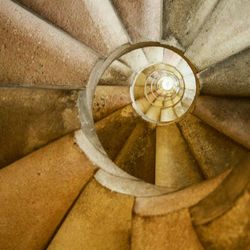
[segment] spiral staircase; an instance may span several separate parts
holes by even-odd
[[[57,249],[109,250],[138,249],[206,249],[245,250],[250,249],[250,153],[250,47],[250,2],[246,0],[91,0],[0,0],[0,205],[0,250]]]

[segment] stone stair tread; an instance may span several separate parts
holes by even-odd
[[[93,107],[92,111],[93,113],[93,117],[95,122],[104,118],[112,113],[117,110],[122,108],[127,105],[131,103],[130,94],[130,90],[129,86],[105,86],[99,85],[96,87],[95,94],[93,100]]]
[[[97,181],[92,180],[83,191],[60,228],[48,248],[49,250],[58,249],[62,250],[65,249],[86,249],[90,250],[99,249],[129,249],[130,244],[129,240],[131,228],[132,214],[132,210],[134,199],[132,196],[125,195],[114,192],[103,187]]]
[[[1,88],[0,93],[0,136],[1,140],[0,153],[0,168],[6,166],[42,146],[64,135],[80,128],[80,122],[78,118],[78,111],[76,105],[78,96],[76,91],[64,90],[51,90],[24,88]]]
[[[143,250],[145,249],[150,250],[161,250],[170,249],[176,250],[183,249],[190,250],[203,249],[203,248],[193,228],[190,216],[188,209],[183,209],[178,211],[161,216],[143,217],[136,215],[134,215],[132,223],[132,236],[131,240],[132,244],[131,250]]]
[[[10,165],[0,171],[0,199],[1,203],[0,212],[0,243],[1,249],[31,249],[44,249],[63,218],[83,187],[94,173],[95,169],[86,157],[74,143],[73,136],[71,135],[62,138]]]
[[[131,105],[128,105],[118,110],[101,120],[95,123],[96,132],[105,150],[110,158],[114,160],[126,141],[136,124],[137,119],[137,115]]]
[[[250,59],[250,49],[248,48],[244,50],[206,69],[198,74],[198,77],[202,87],[200,92],[203,94],[223,96],[248,97],[250,96],[250,73],[249,69]]]
[[[138,42],[147,40],[152,41],[160,41],[161,37],[162,7],[162,0],[153,0],[155,1],[147,0],[128,1],[118,0],[112,0],[112,2],[133,42]]]
[[[131,133],[121,150],[116,157],[115,162],[119,167],[128,173],[147,182],[154,184],[155,180],[155,131],[154,127],[149,126],[143,121],[139,121]]]
[[[206,249],[248,249],[250,244],[249,230],[250,212],[249,208],[250,206],[250,193],[246,191],[244,194],[239,197],[232,208],[224,214],[218,218],[207,224],[198,226],[195,229],[202,243]]]
[[[215,9],[200,31],[198,35],[192,44],[187,50],[185,55],[186,55],[200,71],[207,67],[225,59],[230,56],[237,53],[246,48],[249,47],[250,25],[249,13],[250,9],[250,5],[248,1],[242,0],[237,1],[231,0],[222,0],[217,4]]]
[[[88,0],[78,0],[70,1],[64,0],[58,1],[42,0],[44,1],[22,0],[17,0],[57,26],[69,33],[69,34],[98,52],[103,55],[107,55],[112,51],[120,46],[120,45],[128,43],[128,38],[112,6],[108,0],[102,0],[102,4]]]
[[[222,98],[210,96],[200,96],[197,101],[194,112],[194,114],[207,123],[211,126],[215,128],[220,132],[231,138],[240,144],[241,144],[250,150],[250,135],[249,131],[250,125],[250,102],[248,99],[240,98]]]
[[[118,60],[114,60],[116,61],[113,61],[103,74],[100,79],[99,82],[100,85],[112,85],[118,86],[116,85],[123,86],[128,86],[131,84],[130,79],[133,72],[131,68],[125,64]]]
[[[180,189],[192,184],[193,184],[202,180],[202,177],[199,172],[198,166],[190,151],[189,150],[187,145],[178,128],[175,124],[171,124],[167,126],[157,126],[156,131],[156,148],[155,181],[156,185],[168,187],[174,187]]]
[[[163,25],[163,35],[164,39],[169,39],[167,38],[173,37],[181,43],[184,48],[188,48],[189,46],[194,40],[199,33],[200,30],[213,11],[218,1],[218,0],[207,1],[205,0],[174,0],[176,1],[168,0],[164,0]]]
[[[246,155],[248,151],[243,147],[224,135],[200,120],[200,119],[190,114],[189,113],[179,124],[180,128],[185,139],[189,145],[190,148],[201,169],[203,174],[206,178],[210,178],[214,177],[223,172],[227,169],[238,165],[241,161]]]
[[[237,167],[233,168],[229,174],[223,181],[220,186],[219,186],[204,199],[192,207],[190,209],[192,219],[195,225],[201,225],[211,223],[214,219],[218,218],[233,207],[237,199],[246,189],[249,184],[250,176],[250,153]]]
[[[93,67],[98,60],[98,56],[90,49],[54,26],[49,24],[12,1],[7,1],[1,0],[0,19],[0,34],[1,38],[0,61],[0,86],[7,85],[14,86],[18,85],[46,87],[73,88],[82,88],[86,83]]]

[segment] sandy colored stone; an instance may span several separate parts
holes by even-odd
[[[178,128],[175,124],[165,126],[158,126],[156,129],[156,166],[155,181],[156,185],[175,188],[176,190],[193,184],[202,180],[202,176],[200,174],[198,166],[190,152],[187,145]]]
[[[234,204],[237,199],[244,191],[249,184],[250,176],[250,154],[248,154],[248,157],[241,162],[238,166],[233,169],[230,173],[223,181],[219,187],[212,192],[204,199],[190,209],[191,214],[193,222],[197,225],[201,225],[207,223],[208,223],[217,218],[233,207]]]
[[[116,111],[102,120],[98,121],[95,125],[96,132],[105,150],[110,158],[114,159],[121,149],[132,131],[135,126],[137,118],[137,115],[131,105],[125,107]]]
[[[129,90],[129,86],[106,86],[98,85],[96,88],[93,101],[93,116],[95,121],[101,120],[103,118],[109,115],[115,111],[122,108],[127,105],[131,102],[130,94]]]
[[[248,48],[239,53],[230,57],[227,59],[214,65],[199,73],[198,77],[202,86],[201,91],[203,94],[225,96],[225,95],[234,96],[244,96],[246,97],[250,96],[250,73],[249,69],[250,61],[250,49]]]
[[[137,123],[123,147],[115,159],[115,163],[122,169],[128,173],[147,182],[154,184],[155,182],[155,139],[156,141],[155,134],[155,129],[146,123],[141,121]]]
[[[55,1],[45,0],[41,1],[37,0],[17,0],[21,3],[30,8],[49,21],[63,29],[74,37],[100,53],[106,55],[116,48],[123,44],[129,42],[125,32],[122,27],[120,22],[115,13],[110,2],[106,0],[102,0],[101,5],[98,1],[94,2],[90,0],[75,0],[71,1],[65,0]]]
[[[233,208],[218,218],[207,224],[196,227],[196,231],[202,243],[206,249],[211,250],[245,250],[249,249],[250,243],[250,196],[249,192],[245,192],[236,202]]]
[[[208,1],[204,0],[163,0],[164,9],[163,16],[163,35],[164,39],[168,39],[172,37],[176,38],[181,44],[183,46],[186,48],[191,44],[198,34],[201,28],[209,17],[210,16],[218,1],[219,0],[212,0]]]
[[[55,249],[72,249],[105,250],[103,249],[112,250],[121,250],[130,249],[130,239],[132,215],[133,197],[116,193],[109,190],[103,187],[94,180],[92,180],[82,193],[54,238],[48,249],[50,250]]]
[[[111,64],[105,71],[101,77],[99,81],[99,84],[102,85],[112,85],[127,86],[131,84],[131,79],[132,71],[130,67],[123,63],[118,60],[113,61]]]
[[[217,188],[229,173],[231,171],[229,170],[224,173],[212,179],[206,180],[202,182],[198,183],[176,192],[172,191],[161,195],[157,195],[149,197],[137,197],[135,203],[134,208],[134,212],[139,215],[144,216],[150,216],[161,215],[176,211],[185,208],[187,208],[196,204]]]
[[[49,87],[56,86],[74,88],[83,87],[86,83],[93,67],[99,58],[94,52],[65,33],[44,21],[35,15],[11,1],[0,0],[1,7],[0,12],[0,35],[1,39],[0,54],[0,85],[28,85],[45,86]]]
[[[220,132],[230,137],[237,142],[250,149],[250,102],[248,99],[240,98],[221,98],[209,96],[200,96],[197,100],[194,112],[199,118],[206,122],[211,126],[215,128]]]
[[[238,165],[240,162],[247,154],[247,150],[243,147],[236,143],[232,140],[203,122],[198,118],[190,114],[179,123],[182,132],[191,149],[193,154],[198,162],[203,174],[207,178],[211,178],[221,173],[227,169]]]
[[[249,47],[250,25],[250,18],[249,14],[250,8],[250,2],[246,0],[220,0],[211,15],[202,27],[202,28],[192,44],[187,50],[185,55],[194,63],[199,70],[202,70],[239,52]]]
[[[189,213],[187,209],[183,209],[176,212],[170,213],[162,216],[142,217],[135,215],[133,219],[132,232],[132,250],[156,250],[163,250],[167,249],[176,250],[184,249],[186,250],[191,249],[189,250],[203,249],[193,228],[191,223],[191,219]]]
[[[74,143],[73,136],[67,136],[37,151],[5,168],[0,171],[0,243],[1,249],[28,249],[44,249],[63,218],[83,187],[93,174],[94,169],[92,165],[85,156]]]
[[[79,128],[80,124],[78,117],[78,111],[76,105],[78,95],[76,91],[56,90],[33,89],[23,88],[1,88],[0,93],[0,139],[1,143],[0,150],[0,168],[9,164],[38,148],[62,136]]]
[[[162,0],[156,0],[153,1],[149,0],[136,0],[138,1],[131,0],[127,1],[119,0],[112,0],[113,4],[122,20],[124,25],[130,36],[133,42],[145,41],[146,40],[155,41],[159,41],[161,38],[161,33],[162,11]]]

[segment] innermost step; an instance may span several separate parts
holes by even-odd
[[[145,65],[138,71],[134,75],[133,81],[130,88],[130,93],[133,107],[140,116],[145,120],[152,123],[160,125],[164,125],[181,119],[185,113],[187,113],[194,102],[197,90],[197,83],[192,69],[186,60],[176,52],[167,48],[153,46],[151,47],[146,47],[145,52],[149,62],[148,65]]]

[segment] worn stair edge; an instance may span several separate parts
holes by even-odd
[[[134,179],[123,177],[117,176],[113,174],[111,174],[102,169],[100,169],[100,170],[96,172],[95,177],[96,180],[102,185],[111,190],[116,192],[135,196],[136,197],[143,197],[158,196],[164,194],[169,193],[174,191],[174,189],[166,188],[162,187],[158,187],[154,185],[145,182],[139,179],[133,178]]]
[[[195,225],[199,225],[207,223],[215,219],[220,216],[231,208],[234,204],[237,198],[242,194],[249,183],[250,177],[250,152],[247,157],[236,167],[232,170],[230,174],[224,179],[220,186],[211,193],[204,199],[192,207],[190,209],[191,216],[193,221]]]
[[[138,197],[135,201],[134,212],[135,213],[141,216],[150,216],[161,215],[173,212],[184,208],[188,208],[196,204],[203,199],[210,193],[216,189],[222,182],[230,172],[232,170],[228,170],[223,173],[212,179],[206,180],[200,183],[195,184],[182,190],[168,194],[155,197],[148,197],[142,198]]]

